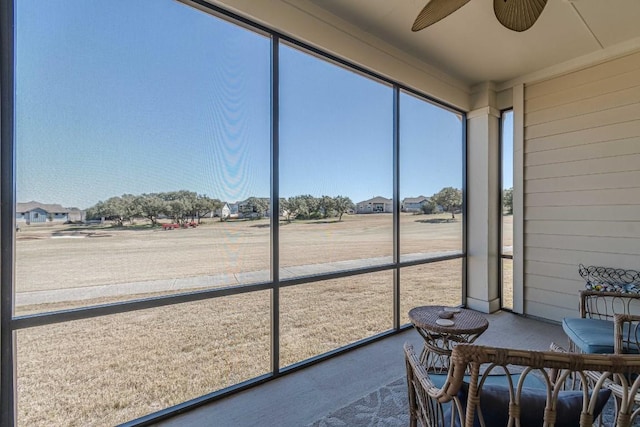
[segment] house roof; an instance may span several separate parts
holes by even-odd
[[[36,209],[40,209],[49,213],[68,213],[71,211],[67,208],[65,208],[58,204],[46,204],[34,201],[23,203],[16,203],[16,212],[27,212],[32,211]]]
[[[379,196],[374,197],[374,198],[359,202],[358,204],[373,203],[390,203],[393,201],[390,199]]]
[[[402,203],[408,204],[409,203],[421,203],[425,201],[429,200],[429,198],[424,196],[417,196],[419,197],[412,198],[408,197],[404,199],[403,199]]]

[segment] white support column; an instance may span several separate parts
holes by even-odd
[[[500,310],[499,287],[499,244],[498,240],[500,223],[500,194],[499,171],[500,166],[499,149],[499,128],[500,112],[495,106],[495,92],[490,84],[485,84],[474,94],[477,100],[473,103],[476,108],[467,115],[467,242],[467,307],[487,313]]]

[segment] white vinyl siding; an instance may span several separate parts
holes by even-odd
[[[554,320],[578,314],[578,292],[585,285],[578,274],[578,264],[640,269],[640,52],[525,87],[524,170],[524,301],[525,313]]]

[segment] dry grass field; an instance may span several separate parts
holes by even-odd
[[[116,228],[98,226],[75,229],[68,226],[48,224],[24,228],[17,234],[16,255],[16,292],[24,292],[176,278],[231,273],[242,273],[268,270],[270,261],[270,232],[268,218],[252,221],[206,222],[198,228],[164,231],[160,228],[134,227]],[[387,214],[376,215],[345,215],[342,220],[283,222],[280,228],[280,264],[285,267],[392,256],[392,216]],[[436,215],[402,215],[401,250],[403,254],[460,250],[462,220],[448,222],[448,214]]]
[[[513,261],[508,259],[502,259],[502,293],[503,307],[511,309],[513,308]],[[504,253],[513,255],[513,218],[512,214],[507,216],[503,216],[502,222],[503,236],[503,246],[507,248]]]
[[[17,334],[18,370],[18,425],[69,425],[74,426],[113,425],[174,405],[270,371],[270,291],[264,291],[21,330]],[[51,238],[52,234],[69,232],[59,227],[34,227],[20,232],[16,246],[17,292],[24,292],[209,275],[267,270],[269,263],[269,229],[265,220],[241,222],[212,222],[193,229],[167,231],[99,228],[83,231],[104,237]],[[283,288],[280,292],[280,363],[282,367],[392,328],[392,273],[387,271]],[[363,216],[346,216],[342,222],[311,222],[284,224],[281,228],[281,265],[295,266],[391,256],[391,215]],[[458,305],[461,301],[461,259],[406,268],[401,271],[401,321],[408,322],[407,311],[415,305],[434,304]],[[460,249],[462,220],[446,221],[446,216],[402,215],[402,254],[423,253]],[[99,298],[82,301],[53,301],[42,306],[17,307],[20,313],[107,302],[114,298]]]

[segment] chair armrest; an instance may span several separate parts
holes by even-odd
[[[410,370],[415,379],[425,391],[429,397],[436,400],[441,403],[447,403],[456,396],[464,379],[464,369],[460,372],[451,367],[448,373],[447,378],[442,387],[437,387],[430,378],[426,368],[422,365],[411,344],[405,343],[404,348],[408,371]]]
[[[614,343],[614,352],[617,354],[621,354],[631,352],[640,352],[640,332],[639,327],[640,319],[640,315],[624,314],[616,314],[614,317],[614,334],[615,338]]]
[[[410,419],[410,425],[439,426],[451,424],[453,419],[457,418],[457,425],[462,425],[463,408],[457,394],[462,384],[464,372],[460,375],[458,381],[453,380],[456,376],[451,374],[451,366],[445,383],[441,388],[437,387],[430,378],[426,369],[420,362],[419,358],[415,353],[412,345],[405,343],[404,348],[406,364]],[[450,401],[451,409],[446,415],[444,404]]]

